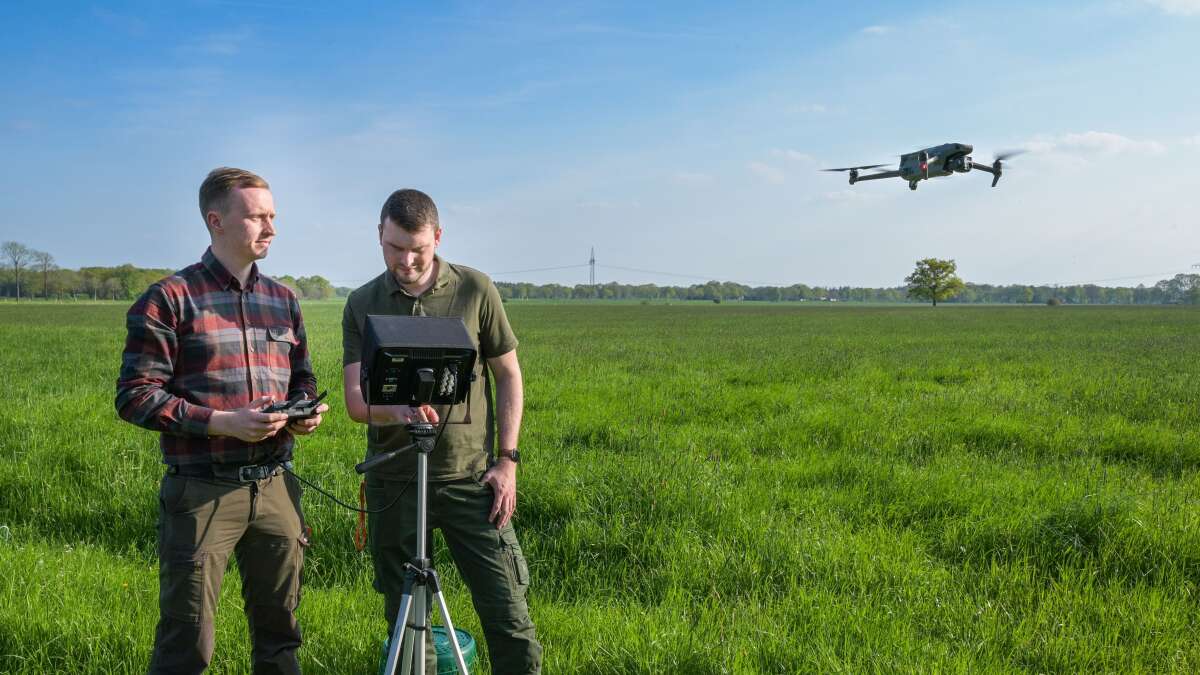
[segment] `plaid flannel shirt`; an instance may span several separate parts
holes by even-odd
[[[233,437],[208,436],[209,421],[214,410],[232,410],[244,407],[257,397],[270,396],[281,402],[300,392],[314,398],[316,385],[298,300],[290,289],[252,269],[245,290],[208,249],[199,262],[151,285],[127,312],[127,336],[115,402],[119,416],[135,425],[161,432],[160,444],[166,464],[255,464],[269,459],[290,460],[293,438],[286,429],[261,442],[249,443]]]

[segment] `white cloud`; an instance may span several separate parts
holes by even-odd
[[[1147,4],[1155,7],[1168,14],[1184,16],[1200,15],[1200,0],[1142,0]]]
[[[874,192],[865,190],[861,188],[844,188],[844,189],[822,193],[812,198],[812,201],[821,201],[837,203],[859,203],[878,200],[885,196],[877,191]]]
[[[711,175],[703,172],[683,171],[677,171],[669,177],[674,183],[682,185],[704,185],[712,183],[714,179]]]
[[[1038,136],[1022,145],[1025,149],[1039,153],[1054,153],[1080,156],[1095,155],[1142,154],[1161,155],[1167,150],[1164,144],[1154,140],[1138,140],[1114,133],[1098,131],[1088,131],[1080,133],[1071,133],[1055,136]]]
[[[865,199],[864,194],[851,189],[844,189],[842,190],[827,192],[821,195],[820,198],[827,201],[851,201]]]
[[[147,23],[139,17],[115,12],[104,8],[93,8],[91,12],[92,16],[107,27],[133,37],[143,37],[147,32]]]
[[[776,184],[780,184],[784,183],[786,177],[784,172],[778,168],[762,162],[752,161],[746,165],[750,170],[761,178],[770,183]]]
[[[27,133],[37,131],[42,128],[42,124],[36,120],[28,118],[19,118],[8,121],[8,126],[10,130],[21,133]]]
[[[772,156],[786,159],[797,162],[808,164],[815,164],[817,159],[809,154],[789,149],[771,149]]]
[[[1194,147],[1200,147],[1200,134],[1198,134],[1184,139],[1183,142],[1184,145]]]
[[[192,51],[214,56],[234,56],[241,52],[243,46],[254,37],[254,33],[247,27],[242,27],[236,30],[210,34],[201,37],[184,47],[184,51]]]
[[[883,35],[893,31],[894,27],[887,25],[871,25],[861,29],[860,33],[867,35]]]
[[[582,209],[608,211],[609,210],[624,210],[639,209],[643,206],[639,200],[617,201],[598,199],[581,199],[575,203],[578,208]]]
[[[477,216],[482,214],[482,210],[480,207],[467,204],[453,203],[449,203],[444,207],[448,214],[459,216]]]

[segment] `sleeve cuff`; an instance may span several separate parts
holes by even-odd
[[[185,436],[202,437],[208,436],[209,427],[214,408],[192,404],[185,402],[181,405],[180,416],[180,423],[181,431]]]

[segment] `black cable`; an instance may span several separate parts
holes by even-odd
[[[394,507],[410,486],[415,475],[415,470],[407,479],[397,496],[386,506],[379,509],[363,509],[347,504],[315,484],[303,478],[280,461],[279,465],[289,474],[306,486],[310,487],[340,506],[354,512],[372,515],[382,513]],[[294,451],[298,451],[301,445],[297,436],[293,433],[294,445]]]
[[[284,470],[306,486],[310,487],[319,493],[342,507],[355,512],[371,515],[385,512],[395,506],[411,484],[416,475],[415,471],[407,478],[404,485],[394,499],[386,506],[379,509],[363,509],[347,504],[315,484],[305,479],[281,462],[279,464]],[[438,432],[435,438],[434,447],[436,448],[440,440],[454,408],[454,403],[448,409],[445,417],[438,426]],[[299,449],[301,444],[298,435],[293,434],[294,446],[294,455]],[[368,403],[368,420],[370,420],[370,407]]]

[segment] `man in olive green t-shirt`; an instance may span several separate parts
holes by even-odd
[[[516,474],[520,456],[517,446],[523,403],[522,377],[515,350],[517,345],[495,285],[482,272],[448,263],[435,253],[442,233],[435,203],[421,191],[409,189],[395,191],[383,205],[378,232],[387,271],[350,294],[343,315],[344,387],[349,417],[368,426],[368,456],[410,443],[404,424],[450,417],[437,446],[429,457],[428,526],[440,529],[479,614],[495,673],[540,673],[541,651],[525,599],[529,581],[528,567],[510,520],[516,505]],[[461,317],[479,352],[467,406],[366,406],[360,389],[361,341],[367,314]],[[416,466],[416,454],[410,452],[367,474],[367,509],[388,509],[370,515],[368,545],[375,565],[375,588],[384,595],[384,609],[391,636],[403,591],[404,567],[415,555],[416,489],[408,487]],[[427,631],[427,672],[436,673],[436,657]]]

